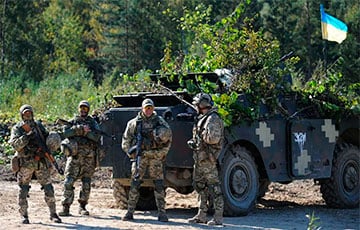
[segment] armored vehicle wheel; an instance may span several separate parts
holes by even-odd
[[[330,179],[321,180],[320,183],[321,185],[320,190],[325,201],[328,206],[336,208],[354,208],[359,207],[359,201],[360,197],[359,190],[359,166],[360,168],[359,159],[359,148],[355,146],[348,144],[342,144],[341,146],[337,146],[335,150],[332,170]]]
[[[242,216],[247,215],[254,206],[258,195],[259,181],[258,177],[257,166],[249,151],[245,148],[240,146],[235,146],[230,151],[226,153],[225,159],[223,164],[221,167],[220,177],[222,182],[221,184],[224,198],[224,216]]]
[[[156,205],[154,193],[153,188],[149,187],[141,187],[140,190],[140,194],[138,202],[136,208],[138,210],[152,210],[156,209]],[[129,191],[129,186],[123,186],[118,180],[114,179],[112,184],[113,190],[113,195],[117,204],[115,205],[121,209],[127,209],[127,202]]]

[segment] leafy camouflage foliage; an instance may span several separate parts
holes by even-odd
[[[341,74],[336,70],[336,66],[330,66],[327,70],[323,69],[321,63],[310,79],[306,80],[302,72],[296,72],[295,65],[300,59],[296,57],[281,58],[281,48],[278,41],[273,39],[267,39],[261,31],[255,31],[252,26],[252,21],[247,18],[241,18],[246,5],[240,4],[232,14],[213,25],[209,24],[209,13],[212,9],[201,6],[196,13],[186,12],[182,25],[183,29],[193,34],[194,39],[188,53],[179,61],[179,56],[173,57],[169,47],[165,51],[165,57],[162,63],[162,73],[175,73],[180,75],[180,81],[189,92],[195,93],[199,90],[214,94],[214,99],[227,126],[242,121],[252,121],[260,118],[259,114],[260,104],[266,104],[270,109],[269,117],[279,110],[279,95],[284,95],[291,92],[295,92],[301,95],[304,105],[315,102],[318,106],[319,116],[325,116],[337,112],[338,118],[347,113],[355,113],[359,111],[359,84],[346,85],[341,79]],[[233,74],[231,85],[227,88],[227,92],[222,92],[213,84],[200,77],[193,81],[186,78],[186,72],[206,72],[213,71],[219,68],[229,68]],[[246,100],[247,106],[243,106],[238,99],[242,97]],[[297,84],[293,84],[292,80]]]

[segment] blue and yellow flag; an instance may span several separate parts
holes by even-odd
[[[322,38],[326,40],[333,41],[340,43],[346,38],[348,29],[346,24],[334,17],[324,12],[324,9],[322,3],[320,6],[321,20]]]

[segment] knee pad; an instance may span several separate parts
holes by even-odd
[[[141,182],[138,180],[134,181],[136,180],[132,180],[131,183],[131,188],[139,189],[141,185]]]
[[[213,197],[216,197],[220,195],[222,195],[222,193],[221,189],[220,184],[211,184],[213,185],[208,185],[209,193],[213,195],[215,196]]]
[[[159,193],[163,192],[164,191],[164,187],[163,180],[155,180],[153,181],[155,186],[155,190]]]
[[[193,186],[195,190],[195,191],[200,192],[204,190],[205,190],[206,185],[204,184],[206,183],[199,182],[195,182],[194,181]]]
[[[73,183],[74,183],[74,179],[71,177],[66,177],[64,184],[65,190],[74,190]]]
[[[83,183],[86,183],[90,184],[91,182],[91,178],[88,177],[84,177],[81,179]]]
[[[23,191],[29,191],[31,187],[30,185],[19,185],[20,189]]]
[[[53,184],[47,184],[43,186],[42,189],[44,189],[45,195],[48,196],[54,196],[54,189],[52,185]]]
[[[91,178],[85,177],[83,178],[82,179],[82,186],[83,190],[88,191],[90,191],[91,187]]]
[[[29,185],[19,185],[20,189],[19,198],[21,199],[25,199],[27,198],[30,187]]]
[[[45,190],[43,191],[54,191],[54,189],[52,185],[53,184],[47,184],[41,187],[43,188],[40,188]]]

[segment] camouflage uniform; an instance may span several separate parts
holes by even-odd
[[[40,121],[36,121],[32,120],[24,120],[19,122],[12,128],[10,140],[9,142],[16,151],[16,156],[18,161],[19,167],[16,173],[17,178],[17,182],[20,188],[18,199],[19,209],[22,219],[22,223],[27,224],[29,223],[28,216],[28,203],[27,199],[30,187],[30,182],[34,173],[43,190],[45,195],[45,199],[50,211],[50,219],[60,224],[61,220],[56,213],[56,206],[54,194],[54,189],[52,185],[52,181],[49,168],[50,162],[45,158],[40,156],[38,152],[39,146],[34,132],[38,133],[39,138],[42,138],[45,144],[45,139],[48,135],[48,132]],[[21,114],[26,110],[32,111],[32,107],[29,105],[23,105],[20,109]],[[26,132],[22,125],[28,124],[33,131]]]
[[[205,114],[200,114],[197,118],[193,128],[193,138],[190,142],[194,151],[194,172],[193,177],[194,189],[199,193],[199,212],[195,217],[189,220],[189,222],[194,223],[198,222],[203,223],[207,223],[206,214],[208,209],[207,202],[209,192],[214,201],[214,207],[215,211],[214,218],[207,224],[212,225],[218,225],[222,224],[224,203],[219,178],[219,174],[217,166],[217,159],[220,153],[222,147],[224,136],[224,126],[222,121],[217,112],[216,108],[209,107],[209,108]]]
[[[63,136],[65,138],[70,142],[75,142],[78,149],[71,149],[70,154],[68,154],[65,170],[65,176],[63,196],[62,201],[63,211],[59,213],[62,217],[71,215],[69,209],[74,200],[74,184],[77,179],[81,179],[82,183],[78,201],[80,205],[79,210],[79,214],[85,215],[89,215],[89,213],[85,207],[88,203],[91,187],[91,179],[95,171],[96,165],[96,158],[98,143],[101,135],[95,130],[99,130],[99,125],[92,117],[88,116],[85,117],[77,116],[72,120],[70,120],[68,125],[64,127]],[[91,131],[86,133],[84,130],[84,126],[88,126]]]
[[[136,145],[136,138],[138,125],[140,120],[142,127],[142,131],[143,143],[141,147],[142,151],[142,157],[140,162],[138,174],[139,174],[139,178],[135,178],[136,162],[133,162],[132,167],[132,172],[131,185],[128,200],[128,213],[122,220],[131,220],[139,197],[139,189],[141,185],[141,182],[147,168],[148,168],[149,176],[153,181],[155,185],[154,193],[160,221],[168,221],[165,212],[165,201],[164,180],[163,163],[170,148],[172,139],[170,127],[166,121],[154,111],[150,117],[147,117],[141,112],[133,119],[128,122],[122,140],[122,149],[127,153],[131,147]],[[132,154],[128,156],[135,159],[135,154]],[[162,132],[159,137],[159,131]]]

